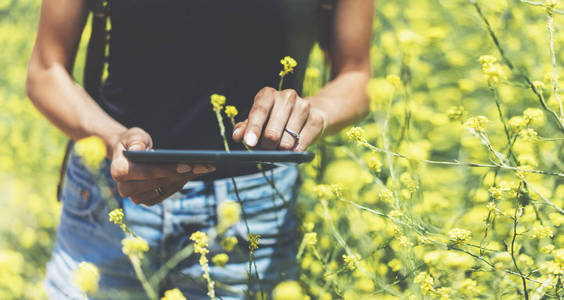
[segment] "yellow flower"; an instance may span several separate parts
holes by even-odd
[[[438,295],[440,295],[440,296],[439,300],[449,300],[451,299],[449,295],[452,291],[452,289],[447,287],[440,287],[442,288],[438,288],[437,291]]]
[[[317,233],[313,232],[308,232],[310,233],[306,233],[304,237],[305,243],[307,246],[311,246],[316,244],[318,240],[317,239]]]
[[[392,269],[392,271],[396,272],[402,269],[403,265],[403,264],[400,259],[395,258],[391,260],[390,260],[387,265]]]
[[[279,75],[282,77],[288,74],[289,73],[293,72],[295,67],[297,66],[297,62],[291,57],[290,56],[286,56],[280,61],[283,66],[283,70],[280,71]]]
[[[237,238],[233,237],[226,237],[220,241],[220,244],[223,249],[229,252],[233,250],[234,246],[237,245],[238,241]]]
[[[123,209],[120,208],[112,210],[109,214],[109,221],[117,225],[123,225],[123,218],[124,216]]]
[[[509,125],[513,133],[517,133],[524,129],[527,125],[528,124],[528,120],[520,116],[514,116],[516,117],[512,117],[509,121]]]
[[[556,276],[560,276],[564,274],[564,265],[560,263],[558,263],[554,261],[551,261],[547,262],[542,265],[541,266],[545,269],[548,274],[551,274]]]
[[[402,82],[401,81],[400,77],[399,77],[396,75],[391,74],[386,76],[386,80],[395,87],[398,88],[400,87]]]
[[[357,265],[361,259],[361,256],[357,254],[350,255],[346,254],[343,254],[343,260],[348,268],[352,271],[354,271],[357,267]]]
[[[337,199],[339,199],[343,197],[343,193],[344,187],[342,184],[332,184],[330,187],[332,192]]]
[[[524,129],[519,132],[519,136],[525,141],[533,141],[537,139],[538,135],[536,131],[534,129],[530,128],[525,128],[527,129]]]
[[[195,245],[194,246],[194,252],[202,254],[206,254],[210,251],[207,249],[208,245],[208,238],[207,234],[200,231],[196,231],[190,236],[190,240],[194,241]]]
[[[414,283],[416,283],[420,285],[421,291],[423,295],[426,295],[434,291],[433,284],[434,286],[434,280],[431,276],[431,275],[426,272],[420,272],[414,279]]]
[[[214,111],[218,111],[222,109],[224,106],[226,102],[226,97],[222,95],[216,94],[212,94],[211,97],[211,102]]]
[[[313,222],[305,222],[303,225],[304,231],[306,232],[310,232],[314,229],[315,225]]]
[[[392,203],[394,199],[394,196],[392,191],[388,189],[381,189],[378,193],[378,199],[383,202],[390,203]]]
[[[491,186],[488,190],[490,197],[495,200],[501,200],[504,194],[504,189],[500,187]]]
[[[486,207],[487,207],[488,211],[496,214],[498,213],[498,209],[493,201],[491,202],[489,202]]]
[[[555,246],[551,244],[547,244],[549,245],[546,245],[540,248],[540,252],[546,254],[551,254],[552,252],[555,248]]]
[[[383,165],[379,158],[375,155],[369,158],[368,163],[367,163],[370,170],[375,173],[380,173]]]
[[[294,281],[283,281],[277,285],[274,289],[272,293],[273,300],[303,300],[306,296],[298,282]]]
[[[486,78],[491,84],[495,84],[499,83],[504,74],[502,66],[498,64],[493,64],[482,68],[482,72],[483,72]]]
[[[448,233],[449,238],[454,241],[455,244],[459,245],[463,244],[471,238],[471,232],[467,230],[463,229],[455,228],[451,230]]]
[[[413,193],[418,189],[418,185],[417,181],[414,180],[409,173],[405,172],[400,175],[400,180],[403,185],[412,193]]]
[[[539,223],[538,223],[533,226],[533,227],[530,232],[530,236],[533,238],[539,238],[537,239],[544,238],[549,238],[553,236],[553,233],[552,228],[548,227],[549,226],[544,226]]]
[[[216,266],[223,267],[225,266],[229,259],[229,257],[228,255],[224,253],[222,253],[215,255],[212,259],[212,261]]]
[[[533,81],[532,84],[537,90],[541,90],[538,92],[542,92],[542,89],[544,89],[545,85],[543,81]]]
[[[147,242],[143,239],[139,237],[128,237],[122,240],[122,252],[126,255],[132,258],[136,258],[141,259],[144,257],[144,253],[149,250],[149,246]]]
[[[365,136],[365,132],[362,128],[358,127],[353,127],[347,131],[346,134],[350,142],[354,142],[358,145],[363,145],[367,143],[366,137]]]
[[[524,111],[523,115],[526,120],[531,123],[540,125],[545,122],[544,121],[544,115],[543,111],[537,108],[528,108]]]
[[[447,115],[450,120],[452,121],[456,121],[461,120],[464,115],[465,111],[463,107],[461,106],[453,106],[447,111]]]
[[[479,61],[482,66],[482,67],[490,65],[496,62],[497,60],[496,58],[490,55],[482,55],[481,57],[480,55]]]
[[[94,293],[98,291],[98,287],[100,276],[99,270],[94,264],[87,262],[80,262],[78,269],[74,273],[73,277],[73,281],[80,289],[84,293]]]
[[[233,201],[227,201],[220,204],[218,209],[219,213],[219,231],[223,231],[236,223],[240,221],[241,206],[237,203]]]
[[[209,238],[206,233],[200,231],[196,231],[190,236],[190,240],[194,241],[194,252],[200,254],[199,265],[200,263],[203,273],[203,278],[206,279],[208,286],[208,291],[207,295],[212,299],[216,298],[215,297],[215,291],[214,286],[215,284],[211,278],[209,272],[209,267],[208,260],[206,255],[210,251],[207,249],[208,245]]]
[[[329,185],[324,184],[320,184],[313,187],[313,191],[316,193],[317,197],[317,198],[326,200],[334,198],[333,197],[333,193]]]
[[[258,249],[259,243],[260,235],[256,234],[252,234],[250,233],[248,234],[249,244],[249,248],[252,252],[253,251],[257,249]]]
[[[89,136],[91,137],[83,138],[76,142],[75,147],[75,153],[80,156],[85,166],[92,170],[97,170],[106,157],[107,151],[106,147],[103,141],[99,137],[93,136]]]
[[[164,294],[164,296],[160,299],[163,300],[186,300],[186,299],[182,293],[178,288],[174,288],[176,289],[167,290]]]
[[[484,132],[485,130],[484,126],[488,121],[488,119],[484,116],[476,116],[478,117],[473,117],[466,120],[463,125],[466,128],[474,130],[478,132]]]
[[[400,236],[398,239],[401,246],[404,247],[408,247],[412,245],[412,244],[406,236]]]
[[[228,118],[233,119],[236,115],[237,117],[238,112],[237,108],[235,106],[231,105],[227,105],[225,108],[225,114],[226,114]]]

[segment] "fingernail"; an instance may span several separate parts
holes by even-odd
[[[139,143],[137,143],[130,145],[128,148],[128,150],[134,151],[139,150],[144,150],[145,148],[143,144]]]
[[[197,165],[193,168],[193,173],[196,174],[201,174],[206,173],[208,172],[208,168],[202,165],[199,164]]]
[[[179,173],[184,173],[188,172],[193,169],[192,168],[190,165],[184,164],[178,164],[176,170]]]
[[[245,136],[245,143],[247,146],[254,147],[256,145],[257,141],[257,136],[252,132],[248,132]]]
[[[232,136],[233,138],[240,132],[240,128],[236,128],[233,132]]]

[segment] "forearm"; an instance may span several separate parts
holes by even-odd
[[[370,78],[370,71],[362,71],[352,71],[344,72],[336,77],[324,87],[321,91],[311,98],[311,103],[312,107],[321,111],[326,116],[326,126],[325,133],[334,133],[362,118],[369,112],[369,99],[365,88]]]
[[[29,67],[26,85],[28,96],[40,112],[46,116],[54,125],[74,140],[93,135],[100,137],[107,145],[109,151],[118,137],[126,128],[104,112],[94,100],[86,93],[84,89],[73,81],[68,72],[63,66],[55,64],[48,66],[43,66],[36,62],[32,61]]]

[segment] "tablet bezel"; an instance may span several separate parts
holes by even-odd
[[[222,164],[231,162],[238,163],[302,163],[312,161],[314,157],[314,153],[309,151],[301,152],[270,150],[256,150],[251,151],[239,150],[228,151],[214,150],[183,150],[161,149],[154,150],[132,151],[124,151],[124,155],[133,162],[142,163],[202,163],[215,164],[220,163]]]

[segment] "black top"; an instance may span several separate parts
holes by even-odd
[[[109,75],[101,90],[99,104],[115,119],[128,127],[139,126],[152,136],[155,148],[170,149],[224,149],[216,119],[210,103],[210,95],[216,93],[227,96],[227,104],[235,105],[240,110],[236,120],[240,121],[246,118],[256,93],[264,86],[277,87],[281,68],[280,59],[288,54],[298,61],[296,72],[285,79],[285,88],[293,88],[300,91],[309,52],[313,44],[319,0],[111,0],[110,19],[112,24],[109,57]],[[230,141],[232,127],[226,119],[226,134]],[[230,144],[235,149],[241,149],[240,145]]]

